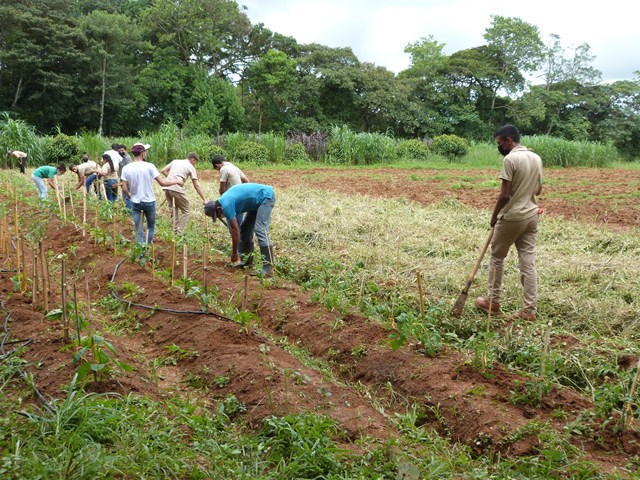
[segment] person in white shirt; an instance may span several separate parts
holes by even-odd
[[[184,232],[190,211],[190,204],[184,187],[179,185],[175,185],[168,187],[163,187],[166,199],[171,215],[173,228],[174,232],[180,234]],[[202,200],[203,204],[207,201],[205,196],[199,184],[195,165],[199,159],[195,152],[189,152],[186,159],[173,160],[160,171],[169,181],[180,177],[184,182],[190,177],[196,191]]]
[[[177,178],[173,180],[163,179],[155,166],[145,161],[150,144],[135,143],[131,149],[134,158],[132,162],[124,167],[121,173],[122,187],[124,193],[131,202],[133,219],[135,226],[135,236],[138,243],[142,244],[152,242],[155,230],[156,212],[156,198],[152,186],[153,180],[157,181],[162,187],[185,184],[182,178]],[[143,215],[146,219],[147,225],[147,233],[145,237],[142,221]]]
[[[7,155],[8,157],[13,156],[17,158],[20,171],[21,175],[25,173],[25,167],[27,158],[27,154],[24,152],[17,150],[8,150]]]
[[[224,194],[227,190],[236,185],[242,183],[250,183],[250,181],[246,175],[237,167],[230,162],[229,162],[221,155],[215,155],[211,160],[213,168],[219,171],[220,181],[219,191],[220,195]],[[236,218],[239,226],[242,224],[244,213],[237,213]]]

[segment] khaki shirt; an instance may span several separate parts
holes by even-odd
[[[186,180],[190,177],[194,180],[198,179],[196,170],[188,159],[182,159],[178,160],[173,160],[169,165],[169,170],[167,180],[174,180],[180,177],[186,184]],[[169,190],[184,194],[186,192],[184,186],[177,185],[173,185],[168,187],[163,187],[163,190]]]
[[[516,146],[504,159],[499,178],[511,182],[511,198],[499,213],[499,218],[508,221],[523,220],[537,214],[538,204],[535,196],[542,184],[542,162],[539,156],[524,146]]]
[[[85,177],[90,175],[96,172],[97,166],[96,162],[90,160],[88,161],[77,165],[77,172],[80,177]]]

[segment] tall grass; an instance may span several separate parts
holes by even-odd
[[[284,136],[282,134],[264,133],[259,135],[257,139],[259,143],[265,146],[269,151],[269,161],[272,163],[284,163],[285,151],[286,144]]]
[[[143,134],[140,142],[150,144],[151,148],[148,154],[148,159],[157,166],[163,166],[171,160],[185,157],[181,153],[179,147],[182,141],[182,133],[176,124],[171,121],[164,124],[155,132],[147,134]]]
[[[227,159],[233,161],[235,154],[242,145],[244,143],[248,140],[247,136],[241,132],[236,132],[234,133],[228,133],[223,137],[222,146],[228,154],[229,158]]]
[[[619,156],[615,147],[611,144],[606,144],[584,141],[570,141],[558,138],[547,136],[533,135],[535,136],[524,136],[520,142],[535,151],[542,159],[544,166],[574,167],[578,166],[587,167],[605,167],[619,160]]]
[[[38,136],[34,128],[30,126],[21,120],[15,120],[11,118],[5,113],[0,119],[0,168],[11,168],[17,166],[17,160],[14,156],[8,157],[8,150],[19,150],[25,152],[28,156],[27,161],[29,166],[39,166],[45,163],[45,147],[47,138]]]
[[[389,163],[395,160],[396,155],[395,140],[387,135],[375,133],[355,133],[346,126],[335,126],[331,130],[326,159],[329,163],[357,165],[368,165],[378,163]]]

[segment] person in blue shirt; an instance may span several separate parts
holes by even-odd
[[[218,217],[222,221],[226,217],[232,242],[231,264],[237,267],[249,267],[253,265],[253,253],[254,249],[253,238],[255,233],[263,260],[262,275],[266,277],[272,275],[274,257],[273,248],[269,234],[271,212],[275,205],[276,196],[272,186],[253,183],[242,183],[232,187],[223,193],[217,200],[206,203],[204,209],[206,215],[212,218],[214,222]],[[245,213],[244,219],[239,227],[236,217],[237,213]]]

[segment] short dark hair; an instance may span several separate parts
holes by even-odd
[[[127,149],[126,145],[122,144],[119,144],[117,148],[118,149],[125,149],[125,150]]]
[[[60,163],[57,168],[57,170],[61,171],[62,173],[66,172],[67,169],[65,164],[64,163]]]
[[[71,163],[73,164],[70,164],[68,168],[69,168],[70,171],[73,171],[74,168],[77,168],[77,165],[75,163]]]
[[[501,127],[495,132],[494,137],[511,138],[514,142],[519,143],[520,139],[520,133],[518,129],[513,125],[508,124]]]
[[[116,149],[120,148],[120,144],[116,143],[112,143],[114,144],[111,144],[111,149],[114,150],[118,150]]]
[[[227,160],[221,155],[215,155],[211,160],[213,166],[221,164]]]
[[[193,158],[197,162],[199,161],[199,157],[198,157],[197,153],[193,152],[189,152],[187,155],[187,159],[189,159]]]

